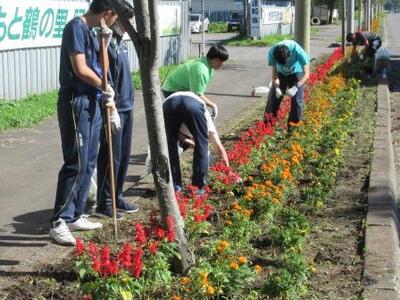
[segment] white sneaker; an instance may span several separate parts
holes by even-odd
[[[103,227],[103,225],[102,224],[98,222],[94,222],[90,221],[85,217],[84,216],[80,216],[75,222],[71,223],[68,224],[69,229],[72,231],[82,231],[98,229]]]
[[[76,240],[70,231],[64,220],[60,218],[57,221],[53,222],[52,227],[50,230],[50,237],[59,244],[66,245],[74,245],[76,244]]]

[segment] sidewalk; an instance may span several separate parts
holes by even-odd
[[[50,262],[59,257],[61,253],[66,253],[69,248],[64,247],[53,244],[48,238],[49,220],[52,211],[58,172],[62,162],[59,132],[57,119],[54,117],[31,129],[13,130],[0,134],[0,207],[0,276],[0,288],[2,277],[31,271],[36,263],[45,261]],[[217,71],[214,79],[208,89],[208,96],[217,102],[219,109],[219,115],[216,125],[220,132],[228,128],[227,124],[243,116],[243,112],[263,99],[249,97],[252,86],[266,85],[270,79],[271,71],[266,62],[266,48],[229,47],[230,58],[228,62],[221,70]],[[134,185],[142,171],[147,150],[147,137],[142,94],[138,92],[135,105],[131,165],[125,187],[126,189]],[[319,26],[320,31],[311,38],[311,54],[313,58],[325,54],[331,53],[333,49],[329,47],[340,34],[340,27],[336,25]],[[197,55],[198,50],[193,47],[193,56]],[[212,40],[218,35],[212,35]],[[263,112],[260,111],[260,119]]]

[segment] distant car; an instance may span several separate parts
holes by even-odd
[[[232,32],[235,29],[239,31],[240,31],[242,27],[244,24],[244,14],[240,12],[233,12],[230,16],[227,22],[227,28],[228,32]]]
[[[203,31],[202,16],[201,14],[190,14],[189,17],[189,23],[190,29],[192,33],[199,33]],[[206,17],[204,20],[204,31],[207,32],[208,32],[209,23],[210,23],[208,18]]]

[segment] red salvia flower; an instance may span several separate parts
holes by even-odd
[[[133,258],[132,268],[131,270],[132,274],[135,278],[139,278],[143,267],[142,257],[144,253],[142,249],[143,248],[138,248],[134,251]]]
[[[166,220],[168,229],[167,236],[168,241],[171,242],[175,241],[174,221],[174,219],[172,216],[168,216]]]
[[[75,254],[75,255],[80,256],[82,256],[83,255],[85,251],[85,247],[84,242],[80,239],[78,238],[77,240],[76,238]]]
[[[146,243],[146,236],[145,231],[143,227],[140,223],[136,223],[134,226],[136,231],[135,240],[139,245],[141,245]]]
[[[152,254],[158,253],[157,252],[159,246],[159,242],[155,241],[156,242],[152,242],[148,247],[149,252]]]
[[[132,247],[130,243],[125,243],[122,250],[118,256],[119,263],[125,268],[128,269],[131,267],[132,263]]]

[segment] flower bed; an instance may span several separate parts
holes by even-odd
[[[117,298],[148,297],[154,299],[201,299],[216,298],[261,299],[269,297],[294,298],[306,292],[306,280],[314,268],[302,252],[311,228],[306,216],[314,210],[322,209],[332,190],[338,166],[341,160],[341,150],[351,126],[352,112],[357,99],[357,81],[344,79],[340,74],[335,76],[328,74],[342,57],[338,48],[329,58],[312,73],[305,96],[306,106],[304,122],[293,125],[290,137],[286,133],[286,116],[290,108],[289,99],[285,99],[272,125],[266,125],[260,121],[244,133],[228,152],[233,168],[227,168],[218,162],[212,169],[212,193],[196,197],[194,187],[188,195],[178,193],[177,198],[181,213],[185,220],[185,229],[197,259],[196,265],[183,277],[174,276],[170,270],[170,263],[177,254],[172,230],[173,219],[165,230],[160,226],[156,217],[152,215],[149,225],[135,224],[136,235],[119,249],[111,251],[106,244],[100,248],[92,243],[85,245],[80,241],[76,249],[77,259],[76,264],[82,288],[87,297],[100,298]],[[236,184],[237,179],[233,170],[244,179],[243,184]]]

